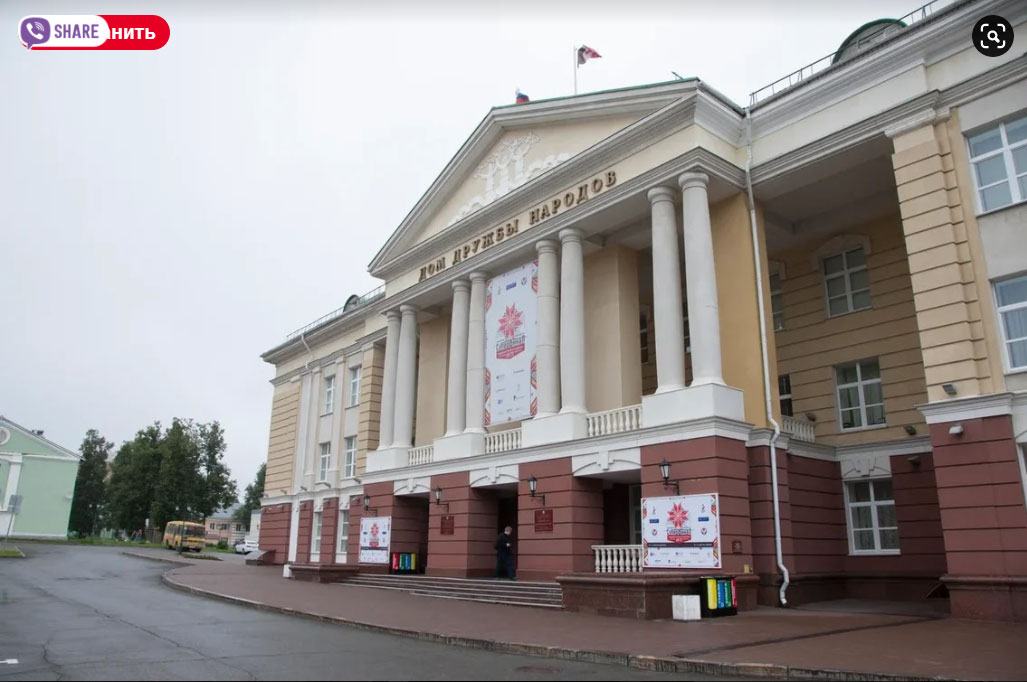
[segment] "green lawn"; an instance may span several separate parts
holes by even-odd
[[[10,547],[6,548],[0,548],[0,558],[24,558],[24,554],[16,547]]]

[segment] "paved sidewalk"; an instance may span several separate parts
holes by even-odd
[[[634,621],[583,614],[413,596],[406,593],[332,584],[315,584],[283,579],[281,567],[252,567],[233,562],[188,561],[165,574],[165,582],[174,587],[262,607],[458,645],[579,660],[604,661],[660,670],[760,677],[823,678],[826,671],[856,673],[847,679],[950,679],[1019,680],[1027,677],[1027,625],[844,610],[762,608],[733,617],[688,623],[669,621]],[[137,554],[167,559],[170,555],[143,551]]]

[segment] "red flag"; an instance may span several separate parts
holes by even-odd
[[[601,58],[601,56],[597,51],[590,47],[582,45],[577,52],[578,65],[583,65],[590,59],[597,58]]]

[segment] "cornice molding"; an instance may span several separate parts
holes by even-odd
[[[271,385],[277,386],[293,380],[318,368],[335,363],[340,359],[364,351],[370,346],[385,339],[387,332],[385,327],[360,338],[352,344],[314,361],[311,366],[303,366],[277,376],[270,380]],[[262,356],[268,362],[277,364],[306,351],[298,339]],[[324,343],[344,332],[331,329],[331,322],[324,328],[317,330],[319,337],[315,343]]]
[[[1010,392],[938,401],[916,406],[924,416],[928,424],[935,424],[1005,415],[1012,415],[1015,394]]]

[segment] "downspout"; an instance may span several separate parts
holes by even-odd
[[[313,358],[313,353],[309,346],[305,340],[305,331],[300,336],[301,340],[307,351],[309,357],[305,365],[305,369],[309,369],[311,359]]]
[[[776,443],[781,433],[780,426],[774,417],[769,369],[768,351],[762,267],[751,177],[752,153],[751,126],[751,108],[746,108],[746,133],[747,139],[745,173],[757,287],[758,305],[766,416],[773,429],[769,447],[772,490],[775,546],[777,567],[781,571],[783,579],[779,592],[779,598],[781,606],[787,606],[786,591],[789,585],[789,572],[783,561],[780,516],[780,508],[776,452]]]

